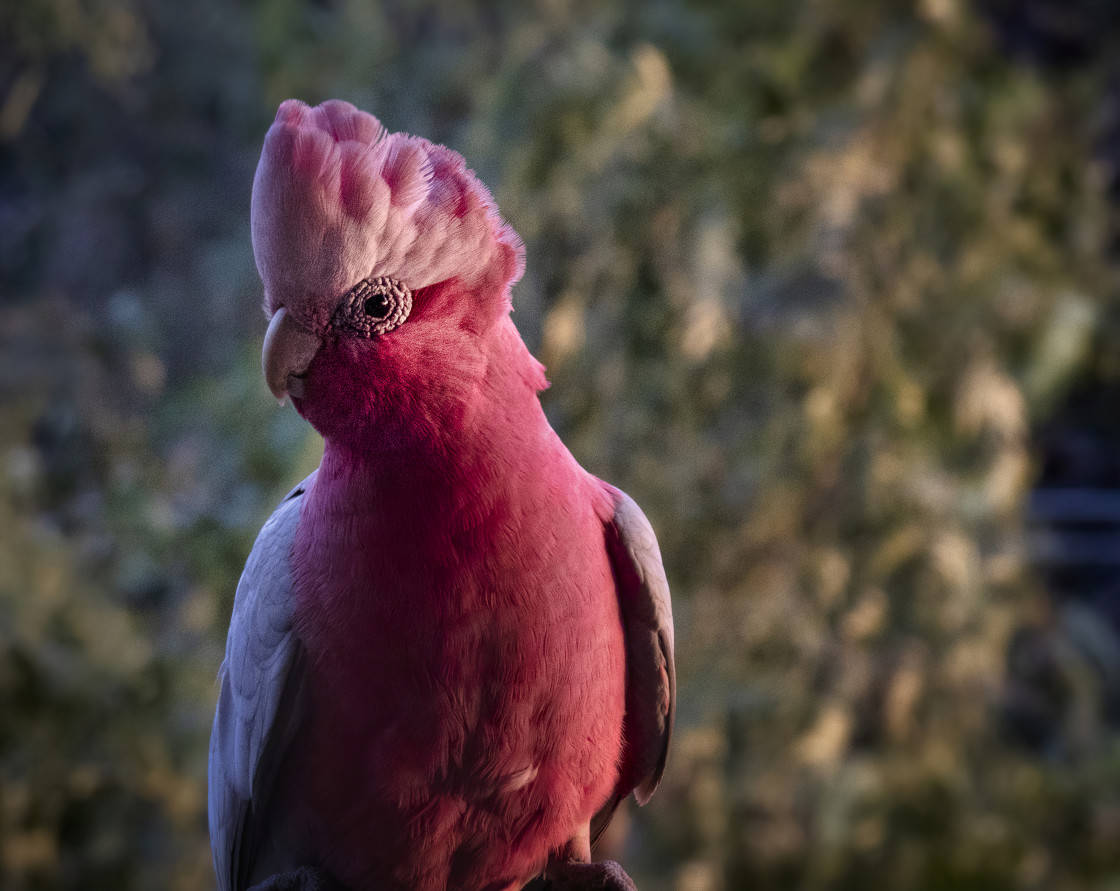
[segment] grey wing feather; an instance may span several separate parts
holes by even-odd
[[[614,489],[615,515],[607,530],[607,542],[618,593],[627,649],[627,681],[622,768],[614,805],[632,791],[640,804],[646,804],[659,784],[665,769],[675,713],[676,695],[673,622],[669,590],[655,534],[649,522],[635,502],[624,493]],[[600,832],[609,818],[609,813],[601,813],[595,822]]]
[[[302,650],[293,630],[292,578],[290,556],[299,518],[302,495],[314,483],[314,473],[289,494],[266,523],[255,542],[238,585],[223,664],[219,672],[220,692],[210,744],[208,809],[212,852],[220,891],[238,891],[247,886],[268,823],[267,802],[271,778],[299,722],[303,687]]]

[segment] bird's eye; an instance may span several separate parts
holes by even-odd
[[[364,304],[364,311],[366,315],[373,319],[378,320],[384,319],[392,309],[392,303],[386,294],[379,294],[367,299]]]
[[[340,299],[333,322],[336,327],[349,329],[366,337],[371,337],[384,334],[397,328],[407,319],[412,307],[412,294],[405,284],[386,276],[361,280]]]

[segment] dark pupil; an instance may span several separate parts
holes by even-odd
[[[377,294],[367,299],[364,304],[364,310],[367,315],[376,319],[383,319],[388,315],[391,308],[391,302],[386,294]]]

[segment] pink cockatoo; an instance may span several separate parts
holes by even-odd
[[[590,841],[630,792],[645,804],[665,769],[675,701],[672,621],[668,589],[653,529],[632,499],[582,469],[548,424],[538,398],[546,379],[512,323],[510,290],[523,271],[523,246],[459,154],[426,140],[386,131],[374,117],[338,100],[313,107],[287,100],[267,134],[252,193],[252,239],[270,321],[263,348],[264,375],[274,396],[287,397],[326,440],[321,467],[284,500],[259,534],[237,588],[208,763],[210,831],[219,887],[230,889],[340,886],[352,890],[518,889],[543,873],[557,887],[628,887],[616,864],[590,864]]]

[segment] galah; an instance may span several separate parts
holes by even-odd
[[[632,887],[616,865],[590,865],[590,842],[630,792],[644,804],[663,778],[675,706],[672,617],[667,583],[652,527],[631,498],[583,470],[550,427],[538,397],[547,380],[511,321],[511,289],[524,270],[524,247],[460,155],[421,138],[386,131],[375,117],[341,101],[314,106],[284,101],[266,137],[252,193],[252,241],[269,323],[263,346],[263,375],[276,398],[287,398],[326,440],[320,467],[282,502],[256,539],[236,593],[209,756],[209,821],[220,889],[338,886],[355,891],[517,890],[543,873],[557,887]]]

